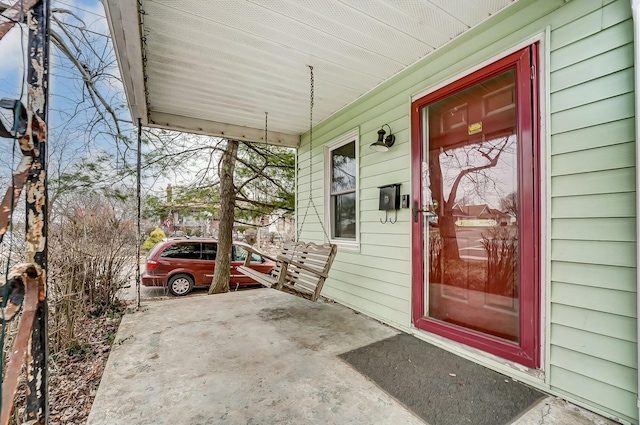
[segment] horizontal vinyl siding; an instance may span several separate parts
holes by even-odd
[[[562,0],[520,1],[382,85],[313,128],[312,175],[309,171],[309,133],[303,136],[298,159],[298,220],[306,211],[310,178],[315,202],[324,220],[324,145],[355,128],[359,129],[359,205],[360,245],[357,250],[340,249],[322,294],[388,323],[406,327],[411,326],[411,210],[399,210],[396,224],[382,224],[386,214],[378,210],[379,186],[400,182],[402,195],[411,193],[411,96],[436,86],[550,27],[548,72],[549,102],[546,106],[551,139],[542,141],[547,152],[548,186],[549,227],[541,242],[551,250],[547,252],[550,280],[545,301],[550,333],[547,337],[549,362],[545,366],[546,380],[552,392],[637,424],[636,257],[636,212],[633,38],[629,0],[585,0],[566,2]],[[386,154],[369,150],[382,124],[389,124],[397,140]],[[320,242],[324,240],[321,227],[311,210],[300,239]],[[316,78],[316,101],[321,103],[322,79]]]
[[[572,283],[587,286],[630,292],[635,291],[636,284],[635,280],[636,274],[635,268],[628,267],[605,266],[597,264],[585,264],[565,262],[556,260],[551,263],[551,280],[557,282]]]
[[[632,24],[628,1],[618,1],[552,31],[551,36],[551,178],[551,320],[549,381],[553,389],[579,398],[625,418],[637,421],[637,303],[635,282],[636,266],[636,228],[635,215],[636,185],[634,123],[634,81]],[[581,268],[581,276],[568,276]]]
[[[377,155],[368,148],[377,138],[380,123],[377,117],[372,118],[373,123],[366,119],[360,127],[359,194],[360,247],[358,253],[340,249],[333,267],[336,271],[331,273],[331,278],[326,282],[323,294],[376,317],[381,316],[391,323],[406,326],[410,323],[409,315],[411,302],[410,279],[410,215],[408,210],[400,210],[397,214],[390,212],[394,224],[388,223],[383,225],[380,221],[385,219],[385,213],[378,210],[379,198],[378,186],[394,183],[402,183],[401,194],[409,193],[410,168],[405,164],[410,150],[409,142],[410,122],[406,116],[408,109],[398,97],[399,106],[391,109],[384,121],[389,124],[397,140],[388,155]]]
[[[551,161],[551,168],[555,174],[553,176],[560,176],[570,174],[574,175],[605,170],[628,169],[635,166],[635,146],[634,142],[627,142],[618,144],[592,148],[585,150],[554,154]]]
[[[581,218],[553,219],[551,227],[551,237],[555,240],[615,241],[630,242],[635,242],[636,218],[603,218]]]
[[[592,379],[587,376],[553,365],[552,364],[550,372],[552,375],[556,375],[557,379],[564,382],[565,392],[583,400],[598,400],[598,405],[607,406],[607,410],[615,412],[621,412],[627,410],[629,405],[636,405],[636,395],[632,392],[619,390],[619,387],[610,385],[600,380]],[[613,381],[609,378],[608,382]]]

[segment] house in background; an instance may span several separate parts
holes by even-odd
[[[499,226],[509,224],[514,217],[497,209],[490,208],[487,204],[477,205],[466,205],[462,206],[457,204],[452,207],[452,214],[455,220],[457,226]]]
[[[186,189],[179,186],[174,188],[170,183],[166,189],[166,200],[160,204],[158,210],[162,216],[158,217],[158,224],[168,236],[198,236],[211,237],[217,235],[218,223],[213,214],[210,210],[212,206],[204,197],[201,199],[191,196],[191,198],[181,199],[182,192]],[[177,193],[174,198],[174,191]]]
[[[295,221],[290,212],[283,210],[275,211],[271,214],[260,217],[253,220],[255,227],[255,243],[258,248],[264,248],[272,245],[281,246],[285,242],[295,240]],[[246,243],[251,241],[245,239]],[[246,239],[246,231],[245,236]]]
[[[187,236],[218,237],[219,221],[217,216],[212,211],[218,211],[218,204],[211,204],[205,197],[198,199],[193,197],[188,200],[181,199],[180,195],[183,187],[173,187],[170,183],[166,189],[166,201],[162,205],[161,211],[166,211],[166,215],[158,217],[159,225],[168,236]],[[266,215],[253,219],[248,224],[239,219],[234,225],[234,240],[244,240],[252,244],[256,242],[259,248],[275,244],[280,245],[284,242],[295,239],[295,221],[290,211],[278,210]],[[244,234],[246,228],[256,228],[254,238]],[[174,197],[174,190],[179,195]]]
[[[638,423],[637,216],[637,73],[633,63],[640,50],[638,24],[632,12],[637,0],[497,0],[489,2],[432,0],[361,2],[265,3],[236,1],[232,10],[222,2],[171,2],[164,0],[104,0],[132,116],[145,125],[298,147],[297,224],[308,211],[310,197],[319,210],[320,219],[308,219],[301,229],[301,240],[337,243],[338,253],[322,292],[327,297],[449,351],[623,423]],[[473,192],[473,204],[510,214],[508,226],[456,226],[464,211],[455,201]],[[514,192],[515,212],[502,210],[499,199]],[[314,91],[313,132],[309,131],[309,90]],[[384,220],[390,211],[398,220]],[[313,80],[306,65],[313,65]]]

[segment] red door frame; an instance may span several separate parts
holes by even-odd
[[[519,230],[520,246],[519,254],[520,268],[520,344],[513,343],[458,326],[425,317],[424,300],[424,225],[424,214],[417,214],[417,220],[412,220],[412,287],[413,324],[418,328],[482,350],[529,367],[540,367],[540,222],[539,105],[538,80],[535,72],[538,62],[538,44],[533,44],[413,102],[411,112],[412,139],[411,143],[412,191],[412,202],[422,205],[421,171],[423,150],[421,108],[443,98],[494,76],[509,69],[516,69],[516,81],[517,127],[519,172],[518,179]]]

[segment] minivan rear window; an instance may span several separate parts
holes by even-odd
[[[168,258],[195,259],[200,259],[201,254],[200,243],[198,242],[181,242],[168,246],[160,255],[161,257]]]
[[[151,258],[160,248],[163,244],[161,243],[157,243],[157,244],[153,246],[151,250],[150,249],[146,256],[147,259]]]

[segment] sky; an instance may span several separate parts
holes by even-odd
[[[136,131],[131,123],[122,123],[121,132],[130,137],[132,148],[126,148],[121,141],[116,144],[113,136],[104,133],[113,129],[97,127],[87,128],[87,123],[96,117],[79,73],[61,51],[52,42],[50,57],[51,62],[49,110],[49,129],[48,146],[50,175],[54,171],[65,171],[80,158],[92,159],[99,157],[109,157],[112,161],[110,171],[106,165],[103,173],[109,173],[121,166],[122,157],[126,155],[129,164],[135,163],[136,145]],[[104,73],[119,76],[119,71],[109,39],[109,31],[101,0],[52,0],[52,9],[65,9],[73,14],[56,12],[54,16],[68,24],[68,28],[86,25],[92,48],[111,65]],[[19,98],[22,89],[23,57],[19,28],[15,27],[0,42],[0,97]],[[178,166],[169,176],[143,174],[143,192],[162,196],[168,184],[178,185],[191,183],[198,171],[208,167],[208,158],[202,158],[189,165],[189,170]],[[123,85],[115,78],[107,78],[99,81],[101,91],[109,103],[118,107],[118,115],[126,121],[131,119],[125,100]],[[0,193],[9,177],[11,169],[15,169],[6,153],[11,144],[0,138]],[[95,54],[85,52],[78,52],[78,58],[96,68]],[[59,26],[53,21],[52,30],[64,35]],[[195,136],[188,136],[187,142],[193,143]],[[26,37],[23,45],[26,50],[27,44]]]
[[[516,137],[512,135],[501,152],[495,151],[488,153],[491,158],[499,157],[496,165],[478,173],[471,173],[461,180],[455,197],[456,202],[466,196],[467,205],[481,205],[486,204],[495,209],[501,209],[501,200],[509,194],[517,191],[518,172],[517,163],[517,145]],[[481,150],[487,154],[490,146],[502,146],[504,139],[486,140],[482,146],[476,145],[470,145],[444,152],[440,154],[440,162],[443,182],[444,196],[448,198],[452,189],[454,181],[463,170],[489,164],[488,159],[481,154]]]
[[[15,26],[0,42],[0,97],[17,96],[20,92],[20,78],[23,71],[22,63],[23,59],[22,48],[20,41],[21,30]],[[103,6],[99,0],[52,0],[52,9],[65,9],[71,11],[81,19],[91,31],[108,36],[108,26],[104,14]],[[79,20],[64,16],[64,21],[79,25]],[[59,54],[53,48],[52,55],[52,61],[54,65]],[[53,74],[52,84],[61,83],[55,79],[55,70]],[[27,42],[25,33],[24,47],[26,50]],[[9,0],[13,4],[16,0]],[[63,16],[61,13],[56,16]]]
[[[125,154],[135,160],[135,151],[123,149],[122,143],[117,144],[112,136],[106,133],[114,130],[100,126],[87,128],[87,124],[95,118],[95,109],[91,108],[90,100],[79,73],[62,51],[52,43],[50,49],[50,68],[49,113],[48,119],[49,133],[48,137],[50,169],[63,170],[81,157],[88,158],[106,155],[113,158],[116,168]],[[74,31],[79,27],[85,27],[91,48],[110,65],[103,74],[120,75],[109,40],[109,32],[102,3],[98,0],[52,0],[53,16],[68,25],[67,29]],[[21,44],[21,28],[15,26],[0,42],[0,97],[19,98],[23,90],[24,60],[23,47],[26,51],[28,42],[26,36]],[[126,106],[123,87],[117,79],[106,77],[97,82],[100,92],[112,106],[119,107],[118,114],[123,120],[131,120]],[[0,182],[6,181],[13,166],[4,154],[12,142],[6,143],[4,139],[0,139],[0,177],[5,177]],[[86,48],[72,52],[82,62],[88,64],[90,68],[95,68],[99,65],[95,54],[89,53]],[[51,29],[62,36],[73,51],[73,45],[53,19]],[[121,123],[121,132],[136,138],[132,124]],[[16,0],[8,0],[12,3]]]
[[[14,98],[20,93],[19,76],[22,72],[22,68],[21,63],[23,59],[20,40],[21,33],[18,28],[13,28],[0,42],[0,97],[9,97]]]

